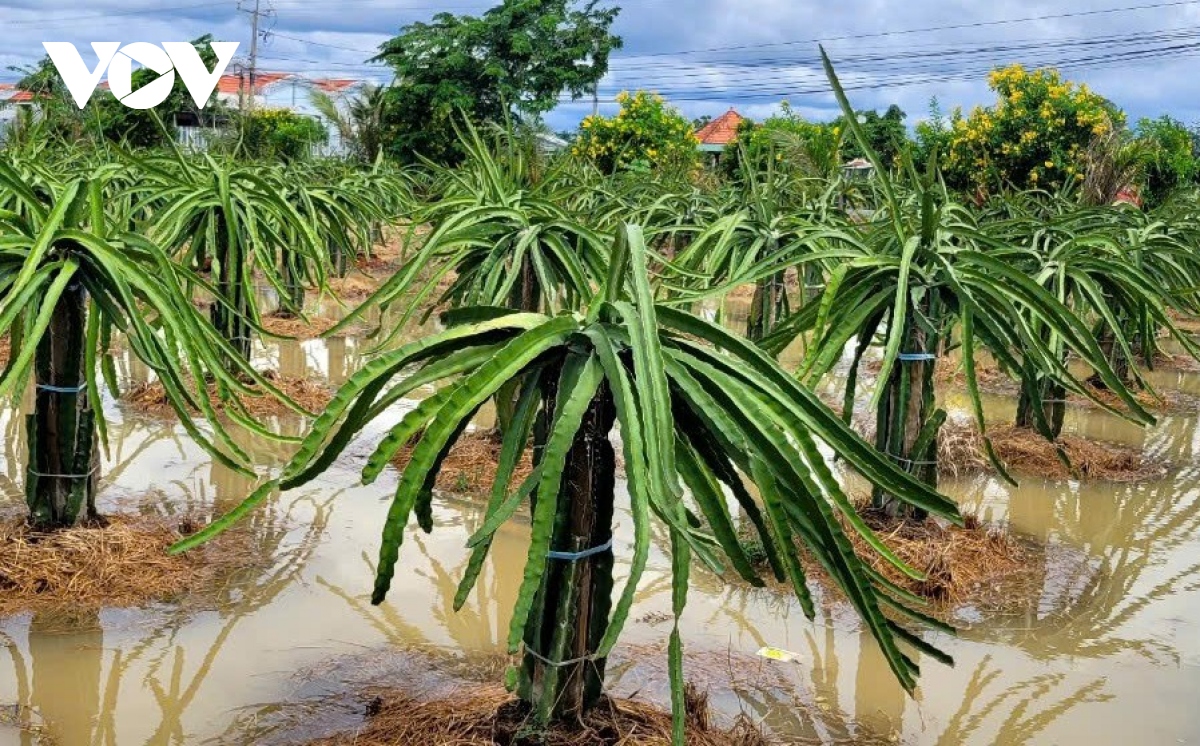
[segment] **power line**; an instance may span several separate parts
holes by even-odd
[[[365,54],[375,56],[380,50],[366,50],[326,43],[308,40],[298,37],[276,32],[272,32],[272,37],[290,40],[300,42],[307,45]]]
[[[659,90],[660,94],[674,101],[711,101],[742,102],[777,100],[789,97],[829,93],[829,86],[826,81],[805,87],[778,87],[769,91],[747,93],[745,87],[733,87],[703,91],[698,96],[694,89],[682,89],[678,91]],[[1195,56],[1200,53],[1200,42],[1191,44],[1179,45],[1167,48],[1140,50],[1115,55],[1107,54],[1058,61],[1049,65],[1060,69],[1091,68],[1109,66],[1119,63],[1130,63],[1135,65],[1141,62],[1169,56],[1174,58]],[[844,77],[842,83],[846,91],[922,86],[976,79],[987,73],[990,69],[984,68],[939,75],[911,76],[898,75],[893,78],[862,82],[854,82]],[[569,100],[560,96],[560,103]],[[615,103],[614,98],[604,103]]]
[[[1054,60],[1053,53],[1098,47],[1117,48],[1200,39],[1200,26],[1130,34],[1093,37],[1080,37],[1048,41],[985,44],[976,47],[894,51],[882,54],[833,55],[838,67],[848,67],[855,73],[892,69],[902,64],[906,73],[930,69],[938,69],[994,59],[995,64],[1018,61]],[[639,82],[647,85],[660,86],[692,80],[707,81],[724,76],[753,76],[757,83],[814,71],[823,78],[820,58],[815,55],[801,57],[749,59],[732,62],[715,62],[708,68],[681,67],[638,77]],[[624,71],[613,71],[617,77]]]
[[[956,30],[961,30],[1024,23],[1146,10],[1198,5],[1200,0],[1172,0],[1172,1],[1133,6],[1062,13],[1020,18],[993,20],[933,27],[907,29],[788,41],[716,47],[688,50],[649,53],[633,56],[625,59],[691,55],[704,53],[756,49],[779,46],[790,46],[837,41],[845,41]]]

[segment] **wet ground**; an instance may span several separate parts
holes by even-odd
[[[1176,467],[1159,482],[1115,485],[1025,478],[1016,489],[987,476],[942,484],[963,506],[1050,546],[1038,583],[1003,616],[960,609],[961,636],[931,640],[957,658],[953,669],[925,659],[917,698],[906,698],[851,612],[828,604],[811,624],[789,596],[735,586],[696,571],[684,623],[689,667],[713,692],[713,705],[726,716],[747,712],[782,741],[938,744],[1170,744],[1200,742],[1200,559],[1200,435],[1195,413],[1172,413],[1145,431],[1095,409],[1071,408],[1067,431],[1136,446],[1171,459]],[[216,610],[188,614],[168,606],[72,615],[22,615],[0,621],[0,745],[37,743],[32,734],[2,723],[12,720],[39,723],[61,745],[243,743],[266,737],[281,712],[377,677],[402,685],[412,677],[383,663],[399,650],[490,666],[502,649],[525,555],[528,527],[518,520],[501,530],[476,591],[457,615],[450,608],[466,560],[465,539],[481,523],[481,504],[468,498],[437,501],[434,534],[409,533],[389,601],[377,608],[368,604],[378,533],[397,475],[390,471],[369,488],[358,485],[358,471],[373,441],[370,434],[320,480],[274,501],[254,517],[253,535],[275,563],[234,577]],[[173,423],[132,415],[110,400],[112,450],[104,465],[102,508],[113,509],[139,496],[142,509],[173,514],[226,511],[248,494],[249,482],[214,465]],[[661,537],[613,667],[612,685],[622,692],[661,698],[665,685],[665,654],[659,646],[669,630],[669,566]],[[260,351],[263,366],[341,381],[362,362],[369,343],[347,340],[271,343]],[[0,414],[0,501],[19,503],[23,445],[16,415]],[[1154,382],[1163,390],[1200,391],[1198,375],[1160,372]],[[631,548],[631,521],[621,513],[615,543],[619,575]],[[286,446],[255,445],[260,463],[277,466],[286,456]],[[795,663],[777,663],[753,657],[767,645],[795,652]],[[126,360],[121,371],[129,381],[145,380],[145,368]],[[304,423],[290,419],[277,422],[282,432],[298,434]],[[1012,403],[992,398],[997,413]]]

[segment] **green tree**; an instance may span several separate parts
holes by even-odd
[[[1167,115],[1155,119],[1143,118],[1139,120],[1135,129],[1135,136],[1145,145],[1142,150],[1144,183],[1143,197],[1148,207],[1160,205],[1177,189],[1194,185],[1200,175],[1200,165],[1192,132],[1180,122]]]
[[[610,51],[621,47],[621,39],[609,32],[620,8],[600,8],[601,0],[590,0],[576,8],[572,0],[506,0],[480,17],[440,13],[429,23],[417,23],[404,27],[399,35],[381,45],[381,53],[372,60],[391,65],[397,82],[385,90],[383,116],[388,154],[407,163],[419,155],[450,163],[461,158],[454,132],[454,117],[461,110],[475,123],[535,118],[555,107],[564,91],[576,98],[591,92],[607,72]]]
[[[871,401],[876,421],[876,448],[918,478],[936,487],[938,474],[938,437],[947,415],[935,398],[934,373],[937,360],[960,344],[970,406],[994,467],[1005,473],[986,438],[984,407],[977,384],[976,350],[988,352],[1029,394],[1039,432],[1051,440],[1050,426],[1042,420],[1042,391],[1047,384],[1090,398],[1102,407],[1143,423],[1153,421],[1111,367],[1093,331],[1069,306],[1030,277],[1030,269],[1015,262],[1009,244],[989,233],[967,205],[957,203],[932,168],[918,175],[909,158],[897,174],[885,170],[856,120],[849,121],[852,134],[876,168],[880,208],[867,223],[849,222],[839,230],[822,230],[769,258],[740,282],[774,274],[782,266],[820,262],[833,255],[841,260],[831,272],[819,299],[803,307],[763,341],[764,347],[778,354],[799,336],[812,335],[800,376],[813,386],[837,365],[849,344],[855,347],[844,395],[843,416],[852,417],[859,389],[858,367],[878,335],[883,339],[882,365]],[[1069,354],[1086,364],[1120,400],[1120,408],[1098,400],[1079,374],[1063,363]],[[874,506],[895,515],[920,518],[909,506],[878,486],[873,491]],[[853,111],[827,57],[823,61],[839,102],[848,116]]]
[[[915,124],[915,139],[914,160],[919,164],[927,163],[932,156],[936,154],[939,159],[944,159],[950,148],[950,120],[944,113],[936,96],[930,99],[928,110],[928,118]]]
[[[313,90],[309,97],[316,109],[337,128],[341,142],[351,157],[369,163],[375,163],[383,147],[383,134],[384,88],[369,84],[364,86],[357,95],[340,100],[321,90]]]
[[[187,433],[221,464],[250,475],[241,464],[248,460],[195,382],[209,381],[220,398],[247,391],[241,377],[252,372],[247,364],[227,370],[217,362],[230,348],[201,316],[185,293],[184,285],[199,280],[171,261],[165,250],[142,234],[125,231],[129,221],[106,197],[104,183],[112,168],[59,180],[55,175],[71,167],[62,161],[44,169],[15,162],[0,162],[0,328],[11,336],[13,357],[0,370],[0,402],[19,397],[31,376],[36,389],[33,412],[26,421],[30,449],[25,490],[32,525],[45,530],[68,527],[98,518],[95,499],[106,429],[100,401],[101,385],[115,392],[117,381],[110,350],[114,332],[120,332],[132,353],[153,370]],[[207,435],[192,421],[192,408],[204,414],[213,432]]]
[[[856,111],[857,121],[867,143],[883,164],[890,166],[898,166],[898,156],[908,142],[908,138],[905,123],[906,113],[893,103],[881,116],[876,110]],[[866,152],[854,138],[846,138],[842,154],[847,159],[866,157]],[[846,127],[846,120],[844,116],[835,121],[835,127],[839,133]]]
[[[896,567],[921,575],[896,557],[858,516],[818,446],[823,443],[875,483],[949,520],[960,520],[954,505],[868,446],[816,397],[760,349],[717,325],[657,299],[648,266],[650,259],[640,227],[623,225],[616,234],[606,281],[574,311],[551,316],[486,307],[463,308],[446,314],[447,330],[381,354],[351,378],[317,420],[279,478],[262,484],[242,505],[174,548],[179,552],[207,540],[241,518],[277,491],[299,488],[327,470],[357,434],[388,413],[388,406],[423,385],[446,383],[390,429],[364,467],[363,480],[373,482],[403,446],[414,443],[413,457],[400,478],[386,519],[372,602],[385,601],[411,520],[433,531],[434,481],[446,454],[464,432],[474,412],[499,390],[517,380],[521,391],[514,424],[505,433],[484,524],[468,541],[471,557],[455,598],[455,609],[464,604],[478,579],[497,531],[527,505],[532,537],[507,640],[509,652],[522,657],[510,680],[538,727],[557,721],[575,722],[600,701],[607,657],[621,634],[643,579],[657,523],[670,538],[673,613],[676,621],[669,643],[669,675],[677,744],[684,744],[683,652],[678,620],[685,607],[693,558],[719,573],[727,566],[755,586],[763,584],[738,541],[733,514],[744,510],[760,537],[776,579],[789,581],[809,619],[815,614],[804,565],[814,563],[843,591],[903,686],[911,692],[916,683],[916,664],[898,644],[901,639],[937,661],[951,660],[896,621],[903,616],[947,629],[907,606],[902,595],[854,551],[846,533],[853,531]],[[620,428],[633,528],[633,546],[623,588],[615,594],[613,527],[616,459],[610,433],[616,423]],[[536,458],[532,474],[514,491],[508,483],[531,440]]]

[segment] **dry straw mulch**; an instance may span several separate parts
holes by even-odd
[[[443,462],[437,477],[436,488],[445,492],[476,495],[489,493],[496,477],[501,446],[501,442],[492,430],[478,430],[463,433]],[[526,449],[519,462],[510,483],[513,487],[520,485],[532,471],[531,450]],[[411,459],[413,449],[416,444],[415,440],[405,446],[393,460],[393,464],[402,471]]]
[[[1169,309],[1168,314],[1177,327],[1182,331],[1191,334],[1200,334],[1200,319],[1182,314]]]
[[[1146,458],[1143,453],[1135,449],[1071,436],[1060,436],[1057,445],[1047,441],[1032,431],[1010,427],[988,432],[998,455],[1012,470],[1053,479],[1084,478],[1117,482],[1135,482],[1160,476],[1167,470],[1164,463]],[[1071,465],[1070,469],[1057,457],[1059,446],[1064,451]]]
[[[1155,370],[1164,370],[1190,372],[1195,372],[1200,371],[1200,362],[1190,355],[1184,354],[1174,354],[1163,351],[1160,351],[1155,354],[1154,361]]]
[[[373,294],[383,283],[386,278],[378,276],[369,276],[358,273],[351,273],[344,277],[331,278],[328,282],[328,286],[333,293],[343,300],[362,300]]]
[[[273,371],[266,371],[262,374],[295,403],[310,412],[320,412],[332,401],[333,393],[325,383],[314,380],[282,377]],[[136,385],[121,398],[137,412],[160,417],[172,417],[176,414],[161,382],[156,381]],[[290,415],[295,413],[272,395],[265,393],[260,396],[243,396],[241,400],[247,412],[255,418]],[[208,390],[209,400],[219,412],[223,407],[217,396],[215,385],[209,385]]]
[[[419,744],[433,746],[510,746],[538,744],[542,746],[670,746],[673,721],[670,714],[650,704],[633,700],[606,699],[580,722],[562,726],[536,736],[524,734],[526,718],[518,701],[499,684],[463,685],[445,696],[433,699],[423,699],[400,690],[382,691],[373,702],[369,719],[358,732],[316,742],[311,746],[397,746],[401,744]],[[717,729],[710,723],[707,696],[688,686],[686,699],[687,717],[686,743],[690,746],[764,746],[768,743],[759,730],[743,718],[730,730]]]
[[[984,524],[973,516],[965,516],[963,526],[945,525],[935,520],[915,521],[895,518],[865,506],[859,510],[866,523],[899,558],[925,575],[924,580],[915,580],[902,573],[867,545],[857,533],[851,532],[851,539],[859,556],[864,557],[873,568],[904,588],[935,603],[938,610],[945,610],[969,603],[992,608],[1006,605],[1013,595],[1011,591],[1032,577],[1034,563],[1029,560],[1027,549],[1004,526]]]
[[[0,366],[3,366],[7,364],[10,356],[10,342],[8,336],[0,336]]]
[[[276,314],[272,314],[263,317],[261,321],[263,329],[272,335],[303,340],[307,340],[320,338],[339,323],[338,319],[319,316],[312,316],[305,318]],[[359,330],[356,324],[341,332],[341,336],[354,336]]]
[[[1132,482],[1160,477],[1165,474],[1169,465],[1162,461],[1148,458],[1139,450],[1118,444],[1105,443],[1063,434],[1056,443],[1048,441],[1035,431],[1009,425],[989,428],[987,433],[997,457],[1013,476],[1032,475],[1047,479],[1086,479],[1117,482]],[[938,445],[938,461],[939,475],[945,477],[960,477],[995,472],[985,450],[984,441],[974,423],[951,419],[940,429]],[[873,423],[860,423],[857,429],[869,443],[874,441]],[[1060,447],[1072,466],[1069,470],[1057,455]]]
[[[1031,475],[1047,479],[1086,479],[1116,482],[1135,482],[1163,476],[1168,464],[1147,457],[1139,450],[1121,445],[1104,443],[1069,435],[1060,436],[1057,443],[1048,441],[1035,431],[1011,426],[990,428],[987,433],[997,457],[1014,476]],[[939,472],[949,477],[991,472],[993,468],[986,455],[983,439],[973,424],[952,422],[943,427],[939,442]],[[1059,457],[1060,447],[1070,463],[1070,469]]]
[[[103,607],[136,607],[151,603],[199,596],[218,585],[217,579],[258,562],[252,546],[237,532],[227,533],[199,549],[185,555],[169,556],[165,549],[198,527],[190,519],[121,514],[110,516],[95,525],[45,533],[33,531],[22,517],[0,520],[0,617],[25,611],[95,609]]]

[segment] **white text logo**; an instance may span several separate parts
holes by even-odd
[[[178,72],[197,106],[203,108],[239,46],[239,42],[212,42],[210,46],[217,56],[217,64],[210,73],[196,49],[190,42],[164,42],[161,47],[150,43],[138,42],[121,46],[120,42],[91,42],[92,47],[98,58],[96,69],[90,70],[73,44],[68,42],[44,42],[43,45],[79,108],[85,108],[106,69],[111,91],[125,106],[136,109],[148,109],[163,103],[170,94]],[[157,73],[159,77],[135,91],[131,90],[134,61]]]

